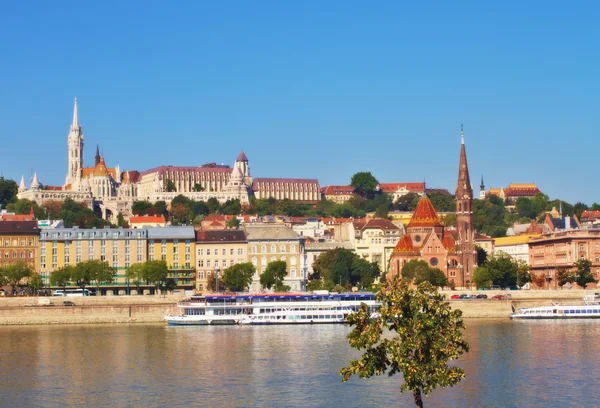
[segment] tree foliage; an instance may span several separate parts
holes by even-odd
[[[24,279],[30,276],[34,271],[31,265],[23,261],[20,260],[10,264],[7,264],[0,269],[0,273],[3,277],[5,282],[11,287],[11,294],[14,295],[17,287]]]
[[[145,278],[143,272],[143,263],[134,263],[128,267],[126,272],[126,276],[136,287],[136,291],[139,296],[140,294],[140,285],[144,282]]]
[[[438,268],[432,268],[425,260],[411,260],[402,267],[401,274],[404,279],[417,285],[423,282],[427,282],[436,287],[443,287],[447,285],[448,281],[444,273]]]
[[[57,269],[52,272],[50,276],[50,282],[51,286],[56,286],[60,287],[64,290],[69,283],[71,283],[74,272],[74,267],[67,265]]]
[[[575,263],[576,270],[577,269],[575,282],[581,287],[585,289],[589,283],[595,283],[596,281],[593,276],[591,270],[592,262],[586,259],[581,259]]]
[[[389,377],[401,372],[404,381],[400,387],[401,392],[407,390],[413,393],[414,400],[417,407],[423,407],[422,393],[427,395],[438,387],[446,388],[458,384],[464,377],[464,372],[461,368],[447,365],[449,361],[456,359],[469,350],[469,345],[463,338],[464,325],[461,310],[452,310],[450,306],[432,285],[426,282],[422,283],[413,289],[403,280],[395,276],[391,282],[380,284],[376,298],[381,304],[378,314],[373,315],[364,303],[358,312],[348,315],[349,325],[354,327],[348,336],[350,346],[364,352],[360,358],[351,360],[348,365],[341,370],[342,381],[347,381],[352,375],[357,374],[362,378],[388,373]],[[388,330],[397,334],[394,338],[384,335]]]
[[[514,260],[508,255],[504,253],[498,253],[500,254],[488,258],[483,264],[482,266],[477,267],[474,273],[473,282],[475,282],[478,288],[489,288],[491,284],[498,285],[503,288],[517,285],[517,272],[520,267],[519,263]]]
[[[372,198],[377,190],[377,187],[379,184],[378,180],[369,172],[358,172],[352,176],[350,184],[354,189],[357,195],[364,197]]]
[[[0,175],[0,208],[6,208],[9,203],[16,201],[16,196],[18,192],[18,185],[14,180],[6,179]]]
[[[255,266],[251,263],[247,262],[247,263],[236,264],[224,270],[222,279],[225,286],[231,291],[244,291],[249,286],[256,271]]]
[[[166,279],[168,272],[168,268],[166,262],[161,260],[146,260],[142,265],[142,275],[144,280],[151,282],[155,285],[157,291],[159,291],[161,286]]]
[[[93,282],[96,288],[96,293],[99,293],[99,288],[102,283],[113,283],[115,271],[106,261],[94,260],[86,260],[75,265],[74,280],[78,281],[78,285],[83,289],[92,282]]]
[[[286,292],[289,288],[289,286],[286,290],[286,285],[284,285],[284,279],[287,275],[287,266],[285,261],[273,261],[269,262],[264,272],[260,276],[260,283],[263,288],[269,289],[273,288],[277,292]]]
[[[326,288],[333,288],[334,284],[339,284],[343,287],[347,288],[355,286],[361,289],[369,288],[380,274],[379,266],[375,262],[370,263],[353,252],[347,249],[341,248],[336,248],[321,253],[313,263],[313,273],[308,277],[311,290]],[[314,281],[319,283],[310,283]]]

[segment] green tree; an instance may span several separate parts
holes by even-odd
[[[519,260],[517,262],[517,286],[520,287],[524,286],[527,283],[531,282],[531,278],[529,270],[529,267],[525,261]]]
[[[574,216],[575,214],[578,218],[579,219],[584,211],[589,209],[587,205],[583,203],[579,202],[578,202],[574,204],[573,208]]]
[[[18,261],[6,265],[2,268],[1,273],[3,275],[6,282],[11,288],[11,295],[15,295],[16,288],[23,280],[28,277],[33,273],[33,269],[30,265],[23,261]]]
[[[287,275],[287,266],[285,261],[273,261],[269,262],[264,272],[260,276],[260,283],[263,288],[269,289],[274,288],[275,291],[285,291],[284,279]]]
[[[493,283],[490,273],[489,269],[485,266],[478,266],[475,270],[473,276],[473,282],[476,284],[477,288],[482,288],[489,289]]]
[[[157,294],[160,289],[161,285],[165,280],[167,276],[168,272],[168,268],[166,262],[161,260],[148,260],[143,263],[142,270],[143,277],[145,281],[151,282],[156,286]]]
[[[398,198],[395,203],[395,207],[400,211],[413,211],[416,209],[419,199],[420,201],[420,196],[416,193],[410,192]]]
[[[381,206],[377,207],[375,214],[375,218],[386,219],[388,219],[389,213],[389,208],[385,205],[379,205]]]
[[[473,281],[480,287],[486,287],[484,282],[488,279],[491,281],[491,284],[498,285],[503,288],[513,286],[515,286],[517,282],[517,272],[519,268],[519,264],[508,255],[502,252],[497,255],[488,258],[482,267],[478,267],[475,271]],[[481,283],[484,286],[480,286]]]
[[[454,213],[448,213],[450,214],[446,214],[443,218],[443,223],[445,227],[456,227],[456,214]]]
[[[71,280],[77,284],[81,289],[85,289],[91,282],[94,279],[92,275],[92,269],[87,265],[83,263],[80,263],[73,267],[71,274]]]
[[[120,227],[128,228],[128,224],[125,220],[122,213],[120,211],[117,216],[117,225]]]
[[[443,272],[437,268],[432,268],[425,260],[411,260],[402,267],[401,274],[404,279],[417,285],[423,282],[427,282],[436,287],[443,287],[447,285],[448,281]]]
[[[227,200],[221,207],[219,211],[221,214],[228,215],[239,215],[241,212],[241,206],[239,198],[234,200]]]
[[[171,207],[178,204],[181,204],[186,207],[190,206],[191,200],[182,194],[179,194],[172,199],[171,203]]]
[[[75,276],[81,278],[81,282],[83,282],[87,285],[94,281],[96,289],[96,294],[100,294],[100,283],[112,283],[114,279],[114,275],[116,272],[107,262],[98,260],[89,260],[78,263],[75,267]],[[83,289],[86,287],[79,285]]]
[[[143,265],[142,263],[136,263],[129,266],[126,272],[126,277],[133,283],[136,288],[136,292],[139,296],[141,294],[140,287],[143,282],[144,282]]]
[[[0,175],[0,207],[5,208],[10,203],[16,200],[16,196],[18,192],[18,187],[17,183],[13,180],[6,179]]]
[[[56,286],[61,287],[64,291],[67,285],[72,282],[72,277],[74,274],[74,267],[68,265],[57,269],[52,272],[50,276],[50,286]]]
[[[196,217],[201,216],[205,216],[209,214],[209,209],[207,205],[204,201],[192,201],[189,205],[190,217],[193,221]]]
[[[434,191],[427,194],[427,195],[435,209],[439,212],[452,212],[456,211],[456,201],[454,195],[447,194],[443,194],[438,191]]]
[[[233,217],[231,220],[226,223],[226,226],[227,228],[238,229],[240,225],[240,223],[239,219],[236,218],[238,217]]]
[[[246,263],[235,264],[224,270],[222,278],[224,285],[230,290],[235,292],[244,291],[249,286],[256,271],[254,265],[248,262]]]
[[[576,276],[574,272],[569,270],[565,268],[559,268],[557,271],[557,283],[561,288],[566,284],[575,282]]]
[[[209,213],[212,214],[216,213],[219,211],[220,205],[218,201],[215,197],[210,197],[207,201],[207,203],[206,203],[209,210]]]
[[[574,264],[577,269],[577,273],[575,282],[581,287],[585,289],[589,283],[595,283],[596,281],[593,276],[591,272],[591,261],[585,259],[581,259]]]
[[[417,407],[423,407],[422,394],[427,395],[438,387],[446,388],[458,384],[464,377],[464,372],[461,368],[448,365],[449,360],[456,359],[469,350],[469,345],[463,338],[464,325],[461,310],[452,310],[450,306],[432,285],[426,282],[421,284],[415,289],[411,289],[404,280],[394,277],[390,284],[380,283],[376,297],[381,304],[378,315],[372,315],[366,305],[362,303],[360,311],[348,315],[348,322],[353,329],[348,335],[350,347],[363,351],[361,358],[351,360],[348,365],[341,370],[342,381],[347,381],[354,373],[364,378],[386,373],[390,376],[400,372],[404,380],[400,387],[400,392],[411,391]],[[394,338],[384,335],[388,330],[398,334]]]
[[[6,208],[7,210],[16,214],[29,214],[33,206],[34,214],[36,219],[45,219],[46,217],[45,211],[34,201],[31,201],[27,199],[21,199],[9,204],[8,204]]]
[[[372,198],[375,194],[377,187],[379,184],[378,180],[369,172],[358,172],[352,176],[350,185],[354,188],[357,194],[363,197]]]
[[[486,260],[488,255],[484,248],[480,247],[481,246],[476,246],[477,256],[477,265],[479,266],[484,264]]]
[[[171,278],[166,278],[166,280],[162,282],[161,283],[161,290],[164,290],[168,292],[166,293],[173,292],[177,287],[177,283],[175,279]]]
[[[148,211],[152,206],[151,202],[145,201],[134,201],[132,204],[132,210],[131,210],[134,215],[145,215],[149,212]]]
[[[41,275],[37,272],[33,272],[30,276],[28,280],[28,286],[30,287],[34,294],[38,293],[40,289],[44,288],[44,283],[42,278]]]
[[[173,181],[169,179],[166,179],[164,182],[164,188],[166,192],[177,192],[176,187]]]
[[[163,200],[159,200],[152,204],[151,207],[148,211],[148,215],[160,215],[167,216],[168,214],[167,205],[165,201]]]
[[[195,183],[193,187],[193,191],[196,192],[200,192],[204,191],[204,189],[201,184],[197,183]]]

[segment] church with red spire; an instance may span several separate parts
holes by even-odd
[[[456,192],[456,229],[449,229],[445,228],[431,202],[426,196],[421,198],[407,227],[407,232],[399,241],[394,249],[390,258],[388,277],[401,276],[401,269],[408,262],[412,260],[424,260],[432,267],[440,269],[448,277],[448,282],[457,287],[470,287],[476,263],[476,253],[473,226],[473,192],[470,182],[464,140],[464,133],[461,127],[461,143],[458,180]]]

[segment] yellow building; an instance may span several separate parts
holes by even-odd
[[[305,291],[306,267],[305,239],[291,229],[284,225],[278,224],[255,224],[245,226],[245,230],[248,243],[248,258],[256,269],[256,274],[251,285],[251,291],[260,291],[260,274],[265,271],[268,263],[275,261],[282,261],[286,262],[287,275],[284,282],[293,291]]]
[[[248,262],[248,248],[245,232],[241,230],[208,230],[208,231],[196,231],[196,291],[203,292],[207,290],[208,279],[211,275],[216,273],[219,280],[221,282],[223,271],[228,268],[236,264]],[[218,287],[222,290],[223,286],[221,283]]]
[[[148,260],[162,260],[166,262],[169,272],[167,277],[175,280],[177,284],[177,289],[192,291],[195,287],[195,231],[193,227],[189,226],[180,226],[182,227],[147,228],[148,234]]]
[[[23,261],[32,266],[37,273],[39,270],[38,243],[39,229],[36,221],[0,221],[0,267],[19,261]]]
[[[132,264],[147,261],[147,229],[101,229],[55,228],[42,230],[39,237],[40,251],[39,262],[41,274],[45,284],[49,286],[52,272],[67,265],[74,266],[78,263],[90,260],[98,260],[107,263],[117,271],[111,284],[101,284],[99,295],[112,295],[134,293],[126,274],[127,270]],[[144,285],[144,289],[151,290],[152,285]]]
[[[541,234],[529,234],[525,235],[521,235],[497,238],[494,239],[494,254],[504,253],[508,255],[516,261],[521,261],[529,265],[529,243],[530,239],[539,237]]]

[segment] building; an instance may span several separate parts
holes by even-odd
[[[131,216],[129,220],[129,226],[132,228],[155,227],[166,227],[166,218],[162,215],[153,215],[151,216],[145,215],[143,216]]]
[[[287,276],[284,283],[289,286],[292,291],[304,291],[307,275],[307,262],[305,248],[305,239],[291,229],[284,225],[280,224],[256,224],[244,226],[248,243],[248,258],[255,267],[256,271],[251,287],[251,291],[258,291],[261,289],[259,277],[265,270],[269,262],[282,260],[286,262],[287,268]]]
[[[410,183],[383,183],[379,184],[378,189],[383,192],[389,194],[394,202],[399,198],[410,193],[416,194],[420,196],[424,196],[426,188],[425,187],[425,182],[412,182]]]
[[[490,188],[490,189],[485,196],[495,195],[504,200],[508,200],[514,202],[521,197],[530,199],[535,197],[537,193],[540,193],[541,191],[536,184],[532,183],[511,183],[508,187],[496,188]]]
[[[472,283],[473,272],[477,264],[477,257],[475,239],[475,234],[473,228],[473,191],[470,183],[464,138],[464,133],[461,128],[461,143],[458,178],[456,193],[456,229],[446,231],[430,200],[426,197],[421,198],[407,227],[407,232],[398,242],[392,253],[388,277],[400,276],[403,265],[412,260],[425,260],[432,267],[436,267],[443,271],[452,286],[463,287],[470,287]]]
[[[178,290],[191,291],[195,289],[195,245],[196,237],[194,228],[190,226],[162,227],[146,228],[148,241],[148,260],[161,260],[165,261],[169,270],[167,277],[175,280]]]
[[[358,222],[356,221],[348,223],[345,226],[348,231],[349,241],[357,255],[370,262],[376,262],[382,272],[387,271],[391,254],[403,233],[403,229],[386,219],[372,219],[365,222]]]
[[[530,261],[529,252],[529,243],[530,239],[539,237],[541,235],[539,234],[532,235],[526,234],[525,235],[509,236],[507,237],[495,238],[494,243],[494,256],[503,253],[509,255],[514,260],[523,262],[528,265]]]
[[[326,186],[321,189],[321,196],[327,200],[332,201],[338,204],[342,204],[347,201],[356,196],[355,189],[351,186],[348,185],[344,186]]]
[[[108,229],[55,228],[42,230],[39,237],[40,249],[39,258],[40,272],[46,286],[50,286],[50,276],[56,270],[65,266],[74,266],[78,263],[90,260],[97,260],[108,263],[116,271],[113,282],[100,284],[100,295],[135,294],[136,290],[126,276],[127,269],[134,263],[141,263],[147,261],[147,244],[148,230],[143,228],[137,229]],[[146,293],[154,293],[154,285],[142,285],[141,289]]]
[[[494,252],[494,239],[489,236],[475,232],[475,233],[474,237],[476,246],[481,248],[487,252],[485,253],[489,255],[488,256],[492,255]]]
[[[289,217],[291,218],[284,223],[287,225],[293,230],[301,236],[311,238],[317,240],[326,238],[328,234],[329,229],[323,222],[321,218],[311,217]]]
[[[595,280],[600,280],[600,229],[583,229],[579,230],[556,231],[537,237],[529,238],[529,262],[530,272],[533,281],[534,276],[542,274],[545,276],[544,288],[558,288],[557,274],[559,270],[575,270],[575,263],[582,258],[591,261],[591,271]],[[593,288],[598,287],[594,282],[587,286]]]
[[[39,271],[39,260],[38,256],[39,246],[39,230],[37,221],[33,220],[23,221],[0,221],[0,267],[20,261],[24,261],[33,268],[34,271]]]
[[[576,229],[580,229],[581,225],[576,215],[571,216],[559,217],[553,217],[547,213],[545,218],[544,223],[552,232],[557,231],[563,231]]]
[[[277,200],[281,200],[288,199],[294,201],[309,203],[315,203],[321,200],[321,191],[318,180],[314,179],[273,178],[255,178],[252,185],[252,190],[256,199],[264,199],[273,198]]]
[[[580,218],[581,218],[581,223],[584,227],[589,228],[595,228],[600,226],[600,211],[598,210],[586,210],[584,211],[583,211]]]
[[[515,223],[507,229],[506,236],[530,235],[539,235],[550,232],[550,227],[544,223],[540,225],[535,219],[531,223],[522,223],[524,224]]]
[[[17,214],[9,212],[5,210],[1,210],[0,213],[0,221],[31,221],[35,220],[34,212],[33,210],[33,206],[31,206],[30,209],[30,213],[28,214]]]
[[[204,292],[208,290],[208,280],[211,275],[215,273],[220,282],[224,270],[236,264],[248,262],[248,244],[244,230],[208,230],[208,231],[196,231],[196,290],[199,292]],[[219,284],[220,289],[225,287]]]

